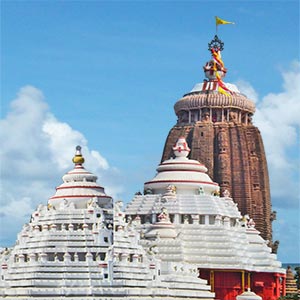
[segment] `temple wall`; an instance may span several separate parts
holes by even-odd
[[[259,130],[251,124],[244,124],[236,122],[217,122],[204,121],[181,125],[175,125],[170,131],[166,141],[162,157],[162,161],[171,158],[172,149],[177,139],[181,136],[185,137],[191,149],[189,158],[197,160],[204,164],[208,169],[208,175],[216,182],[220,184],[221,189],[221,193],[226,189],[229,191],[240,210],[242,214],[247,214],[254,219],[257,228],[265,240],[272,241],[271,219],[271,206],[269,180],[266,157],[262,140]]]

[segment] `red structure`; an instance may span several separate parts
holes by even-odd
[[[208,280],[208,282],[211,286],[211,291],[215,292],[216,296],[216,299],[227,300],[232,300],[249,288],[258,295],[262,297],[263,300],[277,300],[281,296],[285,296],[285,283],[286,279],[285,274],[261,272],[254,272],[242,270],[227,270],[217,269],[213,270],[207,269],[199,269],[199,277]]]

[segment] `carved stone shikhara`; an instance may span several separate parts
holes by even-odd
[[[162,162],[170,157],[172,152],[172,148],[178,138],[181,136],[185,137],[191,149],[189,158],[197,160],[204,164],[208,169],[208,173],[214,181],[220,184],[221,192],[227,189],[243,214],[249,214],[254,220],[256,224],[256,228],[260,231],[264,239],[272,241],[271,216],[271,208],[269,180],[266,157],[262,139],[259,129],[252,124],[248,119],[252,114],[249,110],[245,110],[244,102],[250,102],[242,95],[235,95],[231,96],[241,104],[235,107],[219,107],[213,99],[226,96],[211,93],[205,94],[200,93],[185,96],[176,103],[181,102],[181,109],[175,112],[179,118],[183,108],[187,113],[187,115],[194,115],[194,120],[183,122],[179,119],[177,124],[171,129],[166,140],[162,158]],[[201,104],[197,107],[190,109],[188,104],[192,98],[196,99],[207,98],[209,105]],[[217,118],[208,120],[199,118],[201,113],[209,111],[211,116],[217,116]],[[238,118],[232,119],[226,119],[226,115],[230,116],[230,112],[235,112]],[[186,107],[182,107],[186,101]]]
[[[259,129],[252,124],[252,117],[255,111],[255,106],[254,102],[241,93],[235,85],[222,82],[230,92],[220,93],[218,81],[214,75],[218,68],[214,66],[214,61],[212,60],[203,67],[206,78],[202,83],[196,85],[191,92],[185,95],[175,103],[174,108],[178,123],[170,131],[166,140],[161,161],[168,159],[172,156],[172,148],[179,137],[185,137],[191,150],[189,157],[202,163],[207,167],[209,176],[221,186],[221,193],[227,189],[243,214],[248,214],[255,220],[256,228],[260,231],[263,238],[270,241],[270,247],[272,243],[272,215],[270,195],[269,178],[266,157],[263,142]],[[223,71],[221,78],[225,76]]]

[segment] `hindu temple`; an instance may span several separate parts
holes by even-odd
[[[125,222],[125,216],[120,202],[113,203],[112,198],[105,193],[104,188],[97,184],[97,177],[83,167],[84,159],[78,146],[73,160],[75,167],[63,176],[63,183],[56,188],[56,192],[48,201],[46,205],[40,204],[32,214],[30,222],[24,225],[17,238],[15,246],[2,252],[0,256],[1,265],[0,292],[0,299],[27,299],[44,300],[61,299],[76,300],[99,299],[180,299],[211,300],[215,298],[205,279],[199,279],[196,266],[183,261],[179,263],[159,260],[150,249],[139,244],[140,235],[129,223]]]
[[[220,197],[220,186],[209,177],[207,167],[196,160],[189,159],[190,148],[185,138],[181,136],[172,148],[173,153],[170,158],[162,162],[158,167],[156,176],[144,184],[144,195],[137,194],[127,206],[125,210],[128,222],[132,223],[141,234],[141,244],[154,250],[161,261],[175,262],[180,263],[185,262],[197,266],[200,278],[207,280],[217,299],[227,300],[234,299],[249,289],[253,293],[265,300],[275,300],[285,293],[285,271],[268,245],[268,242],[261,237],[254,220],[248,215],[242,215],[228,190],[223,190]]]
[[[62,182],[51,197],[33,211],[29,222],[25,224],[18,235],[14,246],[6,249],[0,253],[0,299],[54,300],[58,299],[79,300],[112,299],[201,300],[275,300],[286,294],[286,271],[281,266],[271,242],[272,238],[271,220],[276,216],[271,210],[269,183],[265,153],[259,129],[252,124],[252,117],[255,111],[254,103],[239,91],[236,85],[225,83],[223,79],[227,71],[221,57],[224,44],[216,36],[208,46],[213,58],[204,66],[205,80],[175,103],[175,112],[178,118],[177,123],[171,130],[167,138],[162,159],[153,178],[144,183],[144,193],[137,193],[124,207],[122,201],[115,201],[105,192],[105,188],[97,182],[97,176],[85,169],[81,147],[77,145],[73,159],[74,167],[62,177]]]

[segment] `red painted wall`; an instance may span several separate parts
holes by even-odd
[[[225,300],[235,300],[238,295],[247,290],[248,286],[248,274],[249,272],[245,271],[244,280],[244,289],[243,291],[242,275],[242,271],[228,270],[214,270],[213,282],[212,283],[210,272],[212,270],[204,269],[200,269],[199,272],[200,272],[199,277],[208,280],[208,283],[212,286],[212,290],[216,293],[216,299]],[[281,292],[284,290],[283,286],[284,282],[278,278],[281,277],[285,277],[285,274],[268,273],[258,272],[250,272],[250,285],[251,290],[264,299],[262,300],[277,300],[281,296]]]

